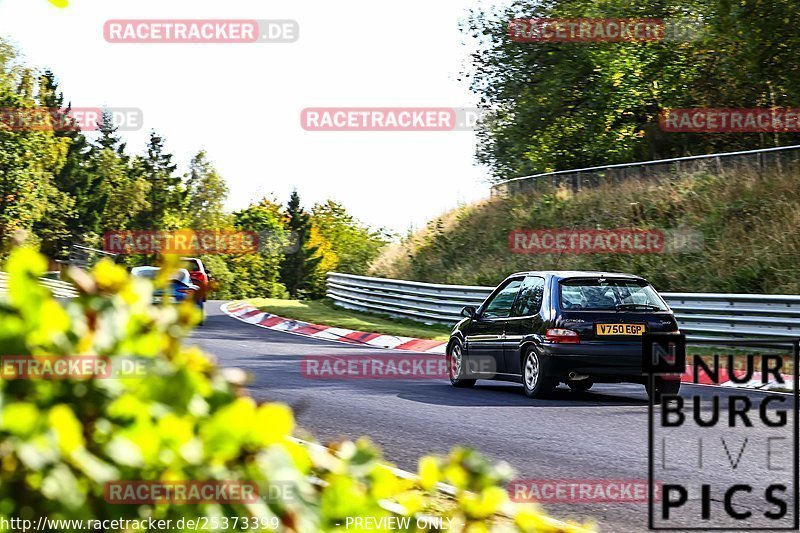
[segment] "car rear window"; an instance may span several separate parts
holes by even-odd
[[[603,278],[592,278],[590,279],[569,279],[560,281],[560,307],[565,310],[623,310],[636,312],[659,311],[665,311],[669,309],[652,286],[642,280]]]
[[[190,272],[195,272],[200,271],[199,263],[198,260],[185,260],[184,263],[184,268],[185,268]]]
[[[155,279],[156,275],[160,269],[144,269],[142,270],[134,271],[133,274],[136,277],[151,279]]]

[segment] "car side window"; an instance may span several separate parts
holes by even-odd
[[[529,316],[539,313],[542,305],[545,281],[543,278],[535,276],[528,276],[523,282],[516,302],[512,311],[512,316]]]
[[[514,279],[505,285],[485,306],[482,315],[483,318],[505,318],[509,316],[513,304],[516,296],[523,281],[522,279]]]

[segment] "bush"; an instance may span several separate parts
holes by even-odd
[[[69,273],[81,296],[61,305],[36,281],[46,268],[45,260],[30,248],[17,248],[6,265],[11,278],[8,299],[0,302],[0,354],[39,356],[102,355],[115,362],[131,356],[147,363],[147,373],[112,379],[0,380],[0,518],[103,519],[183,519],[206,517],[213,521],[242,516],[271,522],[264,529],[300,532],[341,530],[348,516],[386,517],[399,514],[417,517],[433,508],[435,482],[444,480],[457,486],[456,500],[446,513],[472,532],[489,529],[499,508],[507,504],[505,491],[498,486],[509,474],[506,468],[491,466],[471,450],[457,449],[447,458],[426,458],[420,462],[420,481],[402,479],[384,465],[378,450],[366,440],[338,443],[329,448],[307,447],[290,437],[295,427],[292,411],[285,405],[272,403],[259,405],[243,393],[241,372],[218,369],[209,355],[181,344],[197,319],[193,306],[151,306],[150,286],[145,280],[129,278],[124,269],[104,260],[89,274],[74,270]],[[262,496],[258,502],[242,504],[209,503],[194,505],[167,504],[111,505],[104,500],[105,483],[116,480],[234,480],[254,482]],[[515,529],[557,531],[534,508],[519,506],[507,525]],[[280,498],[263,498],[278,484],[283,487]]]

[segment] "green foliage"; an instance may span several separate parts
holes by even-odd
[[[300,203],[300,198],[297,190],[293,190],[286,208],[286,227],[296,241],[296,245],[291,253],[286,256],[280,270],[281,280],[286,287],[291,297],[296,297],[306,290],[309,286],[321,259],[317,254],[317,248],[310,244],[311,220],[309,214],[305,212]]]
[[[258,404],[241,391],[242,379],[236,371],[221,371],[199,348],[182,344],[197,317],[193,306],[151,306],[151,286],[143,279],[130,280],[123,268],[101,261],[90,275],[78,270],[71,273],[81,296],[61,305],[36,281],[46,268],[46,261],[30,248],[17,248],[5,266],[11,277],[8,299],[0,301],[0,353],[17,355],[78,356],[136,357],[147,362],[147,372],[108,379],[86,376],[60,380],[0,379],[0,518],[100,519],[171,519],[206,517],[217,519],[240,517],[275,520],[273,531],[342,531],[347,517],[420,516],[429,507],[436,481],[443,481],[456,486],[455,504],[445,513],[455,519],[456,531],[486,531],[498,511],[509,503],[505,491],[497,485],[509,477],[508,468],[491,465],[473,451],[456,449],[446,458],[424,458],[420,463],[420,481],[402,479],[384,465],[379,451],[366,440],[339,442],[328,448],[304,446],[290,438],[296,427],[291,409],[279,403]],[[229,480],[255,482],[261,497],[254,503],[161,504],[113,505],[103,500],[106,483],[119,480],[184,481]],[[509,513],[508,525],[523,531],[574,531],[578,528],[557,526],[529,506],[516,506]],[[414,520],[406,531],[417,531]]]
[[[78,129],[51,128],[34,131],[15,130],[0,123],[0,259],[6,255],[20,229],[29,243],[37,244],[50,259],[67,259],[71,244],[100,248],[106,232],[132,230],[170,230],[185,229],[256,232],[261,244],[256,254],[201,257],[215,275],[216,298],[281,297],[288,295],[286,282],[294,295],[324,296],[325,272],[334,269],[363,274],[382,243],[382,237],[357,222],[338,204],[330,202],[316,206],[311,214],[302,210],[296,193],[285,209],[266,199],[232,214],[224,211],[229,188],[204,150],[197,153],[191,160],[187,174],[181,177],[162,136],[152,131],[143,155],[129,155],[118,135],[110,112],[105,111],[98,127],[99,133],[91,143]],[[55,118],[65,117],[70,111],[53,72],[38,73],[20,64],[15,49],[0,39],[0,108],[50,109]],[[120,257],[119,262],[128,266],[150,264],[156,259],[152,254]]]
[[[373,230],[362,224],[346,211],[342,205],[332,200],[314,205],[310,214],[311,227],[309,239],[310,246],[316,249],[319,261],[310,278],[308,292],[313,297],[324,297],[326,289],[326,273],[333,271],[352,274],[363,274],[367,272],[370,265],[387,243],[389,235],[384,231]]]
[[[9,248],[11,236],[18,230],[30,231],[36,223],[43,221],[49,214],[60,219],[71,215],[74,200],[64,197],[55,185],[55,177],[64,166],[69,148],[69,140],[46,130],[28,131],[15,131],[3,124],[0,128],[0,256]],[[35,96],[36,78],[33,71],[18,64],[16,50],[0,39],[0,108],[31,109],[37,106]],[[56,239],[64,235],[64,226],[57,223],[46,228],[42,237]]]
[[[769,107],[797,107],[800,103],[800,90],[796,82],[800,69],[800,34],[792,30],[800,24],[800,13],[794,0],[730,2],[726,0],[641,1],[633,3],[628,0],[557,0],[550,2],[515,0],[507,7],[473,11],[462,30],[480,43],[466,74],[482,104],[495,114],[479,132],[479,160],[489,166],[495,179],[597,165],[799,143],[798,134],[725,134],[663,133],[657,124],[662,109],[695,107],[730,108]],[[699,38],[686,41],[639,42],[517,43],[508,38],[508,24],[513,18],[656,18],[703,22]]]
[[[139,214],[138,225],[144,229],[177,229],[181,227],[179,214],[186,197],[186,192],[179,177],[174,174],[177,167],[172,161],[173,156],[165,151],[165,139],[152,130],[144,156],[138,158],[136,164],[142,176],[150,185],[148,194],[149,206]]]
[[[213,228],[222,228],[228,226],[229,222],[224,212],[224,202],[229,192],[224,180],[208,160],[206,151],[199,151],[190,163],[190,167],[186,182],[187,195],[186,210],[186,215],[188,219],[188,226],[194,229]]]
[[[238,230],[257,233],[259,240],[259,248],[258,253],[227,257],[228,267],[233,276],[234,282],[230,287],[230,295],[240,297],[283,297],[287,295],[286,288],[279,279],[281,266],[285,263],[285,252],[291,250],[291,237],[285,227],[285,218],[280,210],[280,206],[265,198],[258,203],[250,205],[247,209],[234,213],[234,227]]]

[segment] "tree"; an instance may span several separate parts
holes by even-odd
[[[208,160],[206,151],[199,151],[190,162],[190,168],[186,183],[186,217],[192,229],[211,228],[221,228],[228,224],[228,217],[224,212],[224,204],[229,192],[224,180]]]
[[[286,289],[279,281],[285,251],[289,242],[287,232],[284,227],[285,219],[278,204],[265,198],[259,202],[252,204],[246,209],[234,213],[234,226],[237,230],[254,233],[258,236],[258,250],[252,253],[225,256],[236,283],[229,294],[235,294],[239,297],[285,297]]]
[[[294,253],[288,254],[284,260],[281,269],[281,279],[292,297],[297,297],[308,285],[321,259],[317,254],[317,249],[309,245],[309,239],[311,227],[310,215],[301,208],[299,194],[295,188],[292,193],[286,207],[286,213],[287,219],[286,228],[293,236],[297,245]]]
[[[185,193],[181,185],[181,177],[173,175],[177,167],[172,161],[173,155],[165,152],[164,139],[152,130],[145,155],[138,159],[137,167],[141,176],[150,183],[148,198],[150,206],[143,211],[138,221],[139,227],[150,229],[164,229],[172,225],[175,216],[181,214]]]
[[[52,257],[65,258],[70,244],[94,244],[101,231],[102,214],[107,200],[101,174],[97,174],[91,167],[91,158],[92,146],[70,118],[71,105],[64,105],[63,95],[58,89],[58,84],[54,74],[47,69],[41,77],[39,86],[41,106],[54,118],[54,127],[53,134],[55,138],[65,140],[68,147],[64,164],[55,175],[54,182],[57,191],[52,191],[50,203],[55,210],[61,210],[62,216],[44,216],[35,226],[36,234],[48,236],[43,241],[42,250]],[[72,209],[65,211],[63,206],[72,204]]]
[[[737,3],[726,0],[686,0],[679,3],[648,0],[632,3],[628,0],[515,0],[507,7],[473,11],[463,29],[479,42],[470,68],[465,72],[482,105],[493,112],[479,131],[478,160],[489,166],[496,180],[549,171],[667,157],[798,143],[800,134],[764,134],[666,133],[657,124],[661,110],[673,108],[710,107],[724,108],[793,107],[800,105],[800,93],[796,81],[800,68],[800,57],[794,52],[800,44],[800,36],[791,29],[800,24],[800,13],[794,0]],[[515,18],[583,18],[658,18],[668,21],[685,20],[702,22],[701,32],[695,40],[647,42],[551,42],[519,43],[509,39],[508,22]]]
[[[389,235],[384,231],[371,229],[361,223],[348,213],[342,205],[332,200],[314,205],[311,211],[311,230],[309,236],[309,245],[317,250],[316,255],[320,259],[311,281],[311,295],[315,297],[323,297],[326,291],[326,274],[332,271],[361,275],[366,274],[372,261],[378,256],[388,241]]]
[[[122,142],[117,134],[118,128],[114,123],[113,116],[109,111],[104,109],[102,115],[101,121],[98,125],[98,131],[101,133],[97,140],[97,145],[102,149],[111,149],[121,156],[124,156],[126,144]]]
[[[29,231],[48,217],[53,223],[38,226],[43,238],[49,244],[67,234],[62,221],[71,216],[73,200],[59,191],[54,184],[54,177],[63,167],[69,145],[69,139],[55,136],[52,130],[15,128],[13,122],[1,121],[0,126],[0,256],[10,243],[11,236],[18,230]],[[32,71],[18,63],[17,54],[13,47],[0,39],[0,108],[29,111],[39,106],[35,97],[36,77]]]

